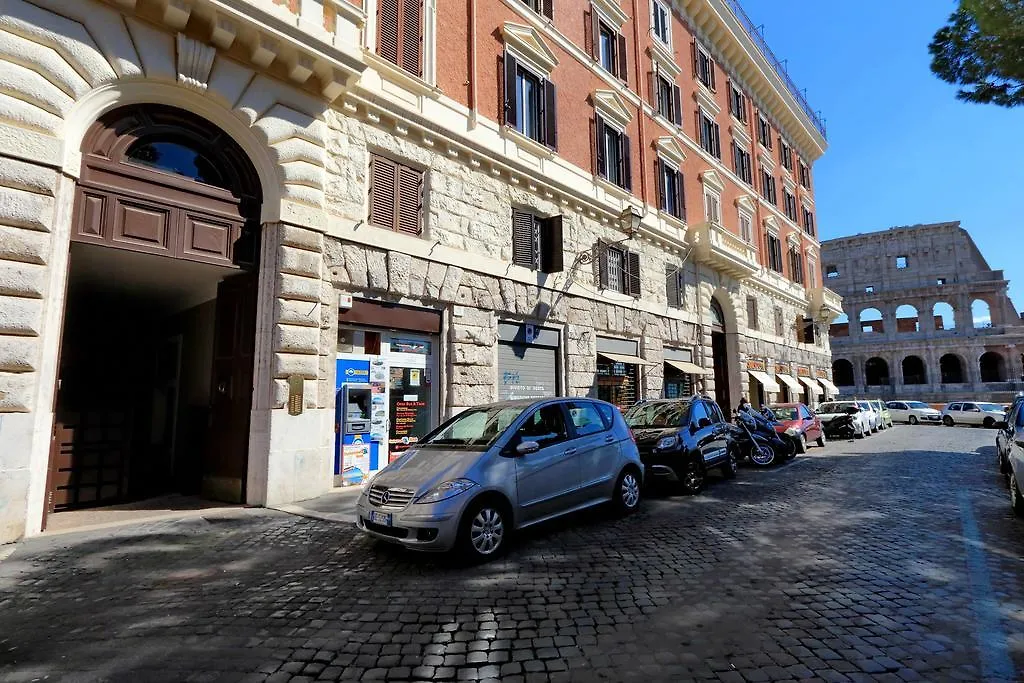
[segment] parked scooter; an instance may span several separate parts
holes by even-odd
[[[786,460],[793,458],[797,452],[797,441],[787,433],[779,434],[774,427],[778,423],[771,411],[766,408],[760,413],[753,410],[747,405],[742,405],[736,416],[735,423],[732,429],[735,445],[739,450],[740,456],[746,457],[754,464],[760,467],[767,467],[773,464],[777,459]]]

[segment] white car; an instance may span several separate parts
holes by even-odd
[[[1005,411],[1003,407],[994,403],[980,402],[954,402],[947,405],[942,412],[942,423],[947,426],[951,426],[955,424],[981,425],[987,428],[995,427],[996,423],[1005,419]]]
[[[894,422],[905,422],[912,425],[919,424],[937,424],[941,422],[942,414],[939,410],[932,408],[922,401],[889,401],[887,406]]]
[[[881,414],[873,407],[870,401],[856,401],[857,405],[864,411],[866,411],[870,426],[870,432],[877,432],[884,427]]]
[[[829,432],[829,423],[833,420],[849,415],[851,407],[857,411],[853,416],[853,429],[855,438],[863,438],[871,433],[871,412],[860,406],[859,402],[851,401],[829,401],[819,405],[814,414],[820,419],[825,431]],[[833,438],[842,438],[837,436]]]

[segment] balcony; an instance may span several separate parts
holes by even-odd
[[[816,314],[819,312],[825,311],[834,319],[843,313],[842,304],[843,300],[841,296],[826,287],[815,287],[807,290],[806,294],[810,310]]]
[[[731,233],[719,223],[705,221],[691,228],[690,241],[693,246],[695,259],[706,264],[719,271],[741,280],[756,274],[760,269],[755,248],[738,236]]]

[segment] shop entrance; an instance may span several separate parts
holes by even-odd
[[[244,501],[253,375],[256,303],[256,263],[260,193],[255,172],[242,151],[220,131],[192,114],[167,107],[126,107],[107,114],[94,125],[83,142],[83,165],[72,224],[67,293],[55,403],[55,415],[46,512],[128,502],[172,492],[192,494],[229,502]]]
[[[729,379],[730,373],[725,324],[725,317],[720,305],[713,297],[710,302],[711,324],[711,341],[714,372],[716,401],[725,415],[732,415],[732,410]]]

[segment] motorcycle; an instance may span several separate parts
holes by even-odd
[[[779,423],[769,410],[762,413],[757,413],[750,410],[742,410],[737,413],[733,427],[734,443],[740,450],[740,455],[747,458],[754,464],[760,467],[768,467],[778,459],[788,460],[796,456],[797,450],[797,442],[793,435],[788,432],[779,435],[774,426]]]

